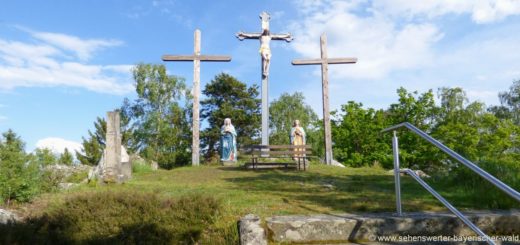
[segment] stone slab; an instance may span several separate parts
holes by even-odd
[[[248,214],[242,218],[239,222],[240,244],[243,245],[267,245],[267,241],[265,233],[265,229],[261,225],[261,219],[257,216],[252,214]]]
[[[364,242],[369,241],[375,236],[394,236],[398,235],[423,236],[450,236],[454,235],[463,236],[472,236],[476,234],[451,213],[418,212],[414,213],[405,213],[401,218],[391,213],[346,214],[332,215],[292,216],[277,216],[266,219],[269,237],[276,242],[298,242],[296,243],[341,241]],[[511,211],[485,211],[463,212],[468,218],[487,234],[492,235],[520,235],[520,210]]]

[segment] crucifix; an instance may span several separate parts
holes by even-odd
[[[262,71],[261,75],[262,81],[262,87],[261,91],[262,95],[262,135],[261,139],[262,145],[269,145],[269,113],[268,90],[268,82],[270,62],[271,58],[270,41],[273,40],[284,40],[289,43],[293,38],[290,33],[282,34],[271,34],[270,32],[269,25],[270,15],[265,11],[260,14],[261,24],[261,29],[262,29],[260,33],[245,33],[241,31],[236,34],[236,37],[241,41],[245,39],[258,39],[260,42],[260,47],[259,52],[261,57],[262,65]]]
[[[197,29],[194,34],[194,55],[163,55],[162,58],[163,61],[193,61],[194,66],[193,81],[193,105],[192,148],[192,165],[199,165],[200,161],[199,159],[200,145],[199,135],[200,127],[199,105],[200,83],[200,61],[223,62],[228,62],[231,60],[231,56],[213,55],[200,55],[201,36],[201,32]]]
[[[323,33],[320,38],[321,54],[321,59],[297,60],[293,60],[292,63],[294,65],[321,65],[322,75],[322,87],[323,119],[325,135],[325,160],[326,164],[331,165],[333,160],[332,149],[331,129],[330,122],[329,100],[328,75],[328,64],[352,64],[357,62],[357,58],[327,58],[327,38],[325,33]]]

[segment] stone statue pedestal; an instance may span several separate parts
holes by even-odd
[[[239,164],[235,161],[220,161],[221,165],[224,166],[236,166]]]

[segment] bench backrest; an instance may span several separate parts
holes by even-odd
[[[279,156],[284,155],[290,155],[299,154],[312,155],[312,146],[308,145],[250,145],[244,146],[241,150],[243,154],[254,155],[266,155],[267,152],[269,156],[270,155],[275,155]]]

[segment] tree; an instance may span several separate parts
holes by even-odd
[[[439,110],[435,104],[434,95],[431,89],[421,94],[416,91],[410,93],[405,88],[401,87],[397,91],[399,98],[397,103],[391,104],[389,108],[386,112],[389,122],[387,126],[395,125],[404,122],[408,122],[419,128],[427,133],[431,133],[434,126],[437,122]],[[439,153],[437,149],[416,135],[406,130],[402,130],[398,132],[401,163],[403,167],[411,167],[415,165],[420,168],[424,169],[434,165],[438,161],[436,160]],[[391,139],[386,139],[387,144],[391,144]]]
[[[63,153],[61,154],[59,159],[59,163],[71,166],[73,162],[73,157],[72,155],[67,148],[65,148]]]
[[[273,144],[289,144],[289,134],[293,124],[294,120],[300,120],[300,125],[302,125],[307,133],[314,130],[313,126],[318,121],[318,117],[311,107],[305,103],[305,97],[301,92],[297,92],[291,95],[287,93],[282,94],[278,99],[271,102],[270,107],[270,141]]]
[[[332,132],[334,143],[334,155],[336,159],[348,165],[356,167],[363,166],[369,166],[376,162],[383,164],[383,166],[390,166],[391,164],[390,147],[387,141],[380,138],[380,131],[386,127],[388,123],[383,110],[377,110],[370,108],[364,109],[361,103],[350,101],[346,105],[342,105],[340,113],[336,112],[332,112],[334,119],[332,125]]]
[[[190,146],[191,142],[190,121],[191,110],[187,109],[191,103],[190,96],[183,79],[175,76],[167,75],[165,65],[143,64],[138,64],[133,70],[133,77],[135,81],[136,90],[138,98],[131,103],[127,98],[122,107],[122,119],[128,118],[128,129],[133,133],[129,140],[133,148],[141,154],[145,159],[157,161],[160,166],[164,168],[171,168],[176,166],[189,164]],[[180,104],[183,100],[187,106],[183,107]]]
[[[36,195],[40,191],[39,186],[40,178],[38,165],[29,161],[30,157],[24,152],[25,144],[15,132],[10,129],[6,132],[4,132],[0,138],[0,201],[9,203],[10,200],[27,201]]]
[[[36,148],[34,152],[35,161],[41,166],[46,166],[58,163],[55,155],[49,148]]]
[[[492,107],[489,109],[493,112],[500,118],[507,119],[512,119],[516,125],[520,125],[520,79],[515,81],[514,81],[512,85],[510,86],[509,91],[500,92],[499,97],[501,105]]]
[[[218,152],[220,132],[220,128],[225,118],[230,118],[237,132],[237,142],[238,146],[251,144],[259,142],[258,138],[260,131],[260,108],[261,100],[257,98],[259,94],[257,85],[249,87],[235,78],[225,73],[221,73],[214,78],[211,82],[207,84],[202,93],[207,97],[200,102],[202,106],[201,113],[201,119],[208,121],[208,127],[202,131],[201,138],[202,145],[208,159],[214,156]]]

